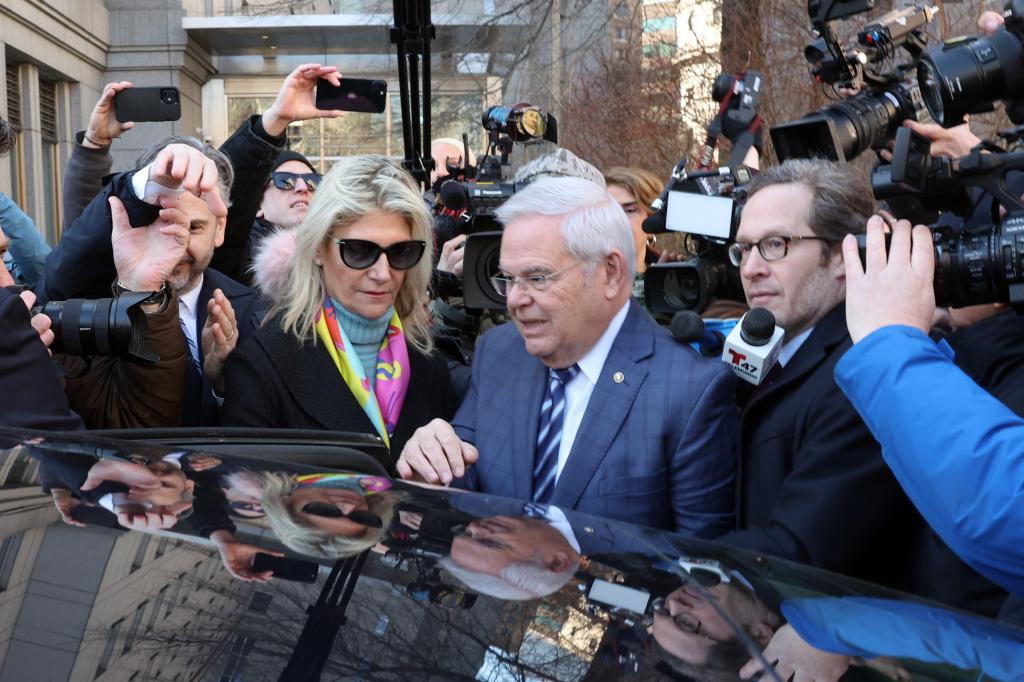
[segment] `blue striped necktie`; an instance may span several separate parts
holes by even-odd
[[[558,461],[564,421],[565,401],[565,387],[580,370],[575,364],[565,369],[549,370],[549,379],[546,393],[541,407],[536,456],[533,474],[534,489],[533,502],[549,503],[555,486]]]
[[[179,318],[181,329],[186,341],[188,355],[186,369],[186,376],[182,407],[182,426],[200,426],[202,421],[203,374],[199,358],[199,350],[194,339],[188,332],[186,319]]]

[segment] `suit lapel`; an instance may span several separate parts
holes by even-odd
[[[513,414],[504,427],[511,429],[512,448],[510,454],[513,467],[513,495],[522,499],[533,499],[533,470],[536,454],[540,409],[548,378],[548,370],[540,361],[531,356],[523,370],[516,375],[511,392]],[[516,425],[526,425],[526,428],[516,428]]]
[[[647,376],[647,369],[637,362],[653,355],[653,324],[635,302],[630,302],[630,308],[625,321],[614,341],[592,393],[568,458],[554,489],[551,503],[566,508],[573,508],[605,458],[616,436],[622,427]]]
[[[797,352],[784,367],[774,382],[763,390],[756,393],[743,409],[742,420],[745,422],[756,406],[760,405],[768,398],[801,381],[815,370],[824,361],[835,346],[843,342],[847,336],[844,303],[836,308],[818,322],[814,330]]]

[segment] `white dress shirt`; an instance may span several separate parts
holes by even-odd
[[[779,353],[778,363],[782,367],[786,366],[814,330],[814,324],[812,326],[803,331],[795,337],[785,343]]]
[[[198,300],[205,276],[201,275],[196,284],[191,290],[179,295],[179,320],[191,343],[187,344],[191,352],[193,347],[195,352],[192,353],[194,359],[202,367],[201,350],[201,335],[197,327],[197,314]]]
[[[616,314],[598,342],[576,363],[580,370],[572,380],[565,387],[565,403],[563,426],[556,471],[556,480],[560,475],[570,453],[593,391],[600,376],[614,341],[620,331],[629,310],[629,300]]]

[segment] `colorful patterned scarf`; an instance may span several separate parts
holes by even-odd
[[[387,478],[362,474],[332,473],[317,473],[317,474],[296,475],[297,487],[301,488],[310,486],[349,489],[365,495],[386,490],[392,487],[391,481]]]
[[[375,387],[371,387],[361,363],[353,351],[349,352],[351,345],[344,331],[338,323],[337,315],[331,300],[326,297],[315,326],[316,332],[335,364],[344,381],[367,415],[386,447],[390,448],[390,438],[394,433],[410,380],[410,369],[408,352],[403,327],[396,311],[379,349],[377,358]]]

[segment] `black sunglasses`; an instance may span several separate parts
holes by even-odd
[[[280,171],[271,173],[271,180],[276,188],[287,191],[293,190],[296,186],[296,180],[300,178],[304,181],[306,187],[309,192],[315,192],[318,188],[323,176],[318,173],[312,173],[300,174],[289,172]]]
[[[386,255],[390,267],[399,270],[406,270],[415,266],[423,256],[426,245],[425,241],[410,240],[395,243],[385,248],[371,241],[350,239],[350,240],[328,237],[329,240],[339,245],[340,254],[344,264],[351,268],[360,270],[369,268],[375,264],[382,253]]]
[[[344,518],[364,526],[376,528],[382,528],[382,519],[377,515],[371,512],[362,510],[354,510],[346,514],[336,506],[328,503],[320,502],[309,502],[302,507],[301,511],[306,514],[326,518],[334,518],[332,519]]]

